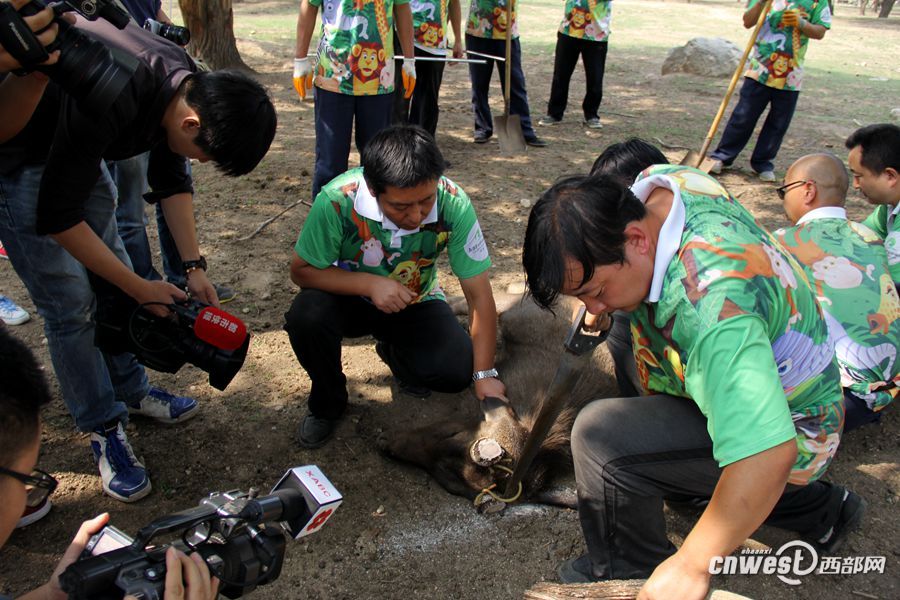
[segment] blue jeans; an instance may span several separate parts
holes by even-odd
[[[717,148],[710,156],[721,161],[726,166],[731,164],[747,144],[763,111],[770,105],[769,112],[760,132],[758,139],[750,160],[751,166],[757,173],[774,170],[774,161],[792,119],[800,92],[780,90],[761,84],[751,78],[745,78],[740,93],[740,99],[730,118]]]
[[[505,91],[505,68],[502,62],[486,59],[486,64],[469,64],[469,71],[472,87],[472,104],[474,113],[476,134],[484,133],[489,135],[493,134],[493,123],[488,100],[490,83],[495,63],[500,76],[501,89]],[[513,39],[511,51],[511,67],[510,114],[519,115],[524,139],[533,141],[536,137],[531,120],[524,73],[521,64],[521,47],[518,39]],[[496,56],[505,56],[505,40],[486,39],[466,34],[466,49]]]
[[[143,196],[148,187],[146,176],[150,153],[144,153],[127,159],[107,163],[118,192],[118,202],[116,210],[116,218],[119,234],[131,259],[135,273],[147,280],[160,280],[161,276],[152,265],[152,255],[146,231],[147,221]],[[164,272],[168,281],[180,287],[185,287],[186,283],[181,267],[181,259],[162,212],[161,207],[157,202],[155,209]]]
[[[65,403],[79,430],[88,431],[109,421],[127,419],[126,403],[137,402],[146,396],[149,386],[144,369],[131,354],[109,355],[100,352],[94,345],[94,322],[95,297],[89,282],[87,269],[50,236],[36,235],[35,228],[38,193],[44,165],[30,165],[10,175],[0,175],[0,235],[15,270],[25,285],[44,323],[51,358]],[[132,267],[117,232],[115,219],[116,191],[104,163],[100,177],[84,207],[85,221],[122,262]]]
[[[376,133],[391,126],[394,95],[390,94],[355,96],[327,91],[317,87],[314,89],[315,99],[315,130],[316,134],[315,155],[315,164],[312,193],[314,199],[324,185],[347,170],[354,119],[356,127],[355,136],[356,147],[361,155],[367,143]]]

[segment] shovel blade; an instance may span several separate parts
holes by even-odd
[[[517,115],[502,115],[494,117],[495,125],[495,131],[497,132],[499,145],[502,153],[508,155],[515,155],[525,153],[527,147],[521,127],[520,117]]]
[[[706,173],[709,173],[715,161],[715,160],[705,156],[701,156],[699,152],[693,150],[688,152],[679,164],[696,168]]]

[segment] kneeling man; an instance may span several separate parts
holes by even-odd
[[[461,188],[442,175],[446,164],[432,137],[417,126],[397,126],[382,131],[368,143],[361,157],[361,167],[347,172],[328,183],[318,195],[300,233],[291,267],[291,279],[302,288],[286,316],[286,330],[297,358],[310,377],[309,413],[300,426],[299,443],[306,448],[318,448],[328,440],[349,399],[341,363],[341,339],[374,335],[378,354],[393,371],[401,391],[424,398],[433,390],[446,393],[462,392],[474,378],[476,396],[504,396],[505,389],[494,368],[497,316],[488,273],[491,261],[473,206]],[[458,278],[469,306],[470,332],[464,331],[446,301],[437,277],[437,258],[447,247],[451,269]]]

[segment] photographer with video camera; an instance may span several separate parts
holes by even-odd
[[[87,270],[114,286],[159,317],[166,317],[173,302],[187,299],[185,292],[166,282],[145,280],[134,273],[115,226],[116,191],[104,163],[151,151],[148,179],[152,191],[144,197],[150,202],[160,202],[181,256],[190,294],[204,303],[218,305],[217,296],[205,273],[206,261],[200,254],[194,222],[191,179],[186,158],[215,162],[226,175],[237,176],[251,171],[266,153],[275,133],[276,113],[264,87],[246,75],[234,71],[200,72],[182,48],[127,21],[121,30],[104,20],[88,22],[78,17],[75,27],[56,19],[62,42],[60,60],[48,70],[51,81],[24,129],[0,147],[0,237],[15,269],[45,321],[49,350],[64,399],[78,429],[91,433],[91,444],[106,494],[129,503],[150,493],[150,479],[129,445],[123,426],[130,411],[170,423],[186,419],[197,409],[196,401],[150,387],[143,369],[131,354],[104,354],[95,347],[95,296]]]
[[[48,474],[34,470],[40,446],[41,428],[40,409],[51,401],[51,394],[40,367],[30,350],[4,328],[0,326],[0,381],[4,382],[0,390],[0,495],[4,500],[0,505],[0,548],[5,544],[25,506],[30,503],[43,501],[56,487],[57,481]],[[187,556],[171,547],[166,554],[166,583],[164,599],[169,600],[213,600],[218,592],[218,581],[210,577],[208,567],[199,555]],[[102,514],[82,524],[47,583],[19,597],[23,600],[52,599],[63,599],[67,597],[60,587],[59,576],[80,557],[89,538],[103,528],[109,518],[107,514]],[[0,595],[0,600],[7,600],[6,596]]]

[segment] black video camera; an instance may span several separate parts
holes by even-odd
[[[95,345],[101,350],[110,354],[133,353],[140,363],[157,371],[175,373],[186,363],[192,364],[209,374],[209,384],[223,391],[241,368],[248,351],[251,337],[243,323],[237,318],[222,310],[191,300],[167,306],[174,314],[170,317],[159,317],[139,306],[137,302],[103,279],[92,275],[91,280],[97,299]]]
[[[133,541],[113,528],[96,535],[88,545],[85,556],[67,568],[59,578],[61,588],[69,595],[70,600],[118,600],[128,593],[144,600],[163,600],[166,572],[165,553],[170,544],[187,553],[196,552],[203,557],[213,575],[221,581],[219,592],[229,598],[237,598],[279,578],[286,546],[285,532],[296,539],[319,530],[342,501],[341,496],[315,465],[290,469],[268,495],[259,497],[254,487],[247,492],[234,491],[210,494],[195,507],[157,519],[141,529]],[[153,539],[164,534],[179,534],[180,540],[164,545],[150,545]],[[110,544],[121,547],[109,550]]]
[[[78,101],[79,108],[87,114],[101,116],[107,112],[130,80],[137,66],[137,60],[121,52],[113,52],[103,44],[92,39],[59,16],[63,13],[74,10],[92,21],[102,17],[119,29],[123,29],[129,21],[129,14],[117,6],[114,0],[68,0],[53,7],[56,14],[53,21],[58,27],[57,38],[45,49],[24,22],[9,15],[4,15],[4,32],[7,36],[0,35],[4,48],[22,64],[24,68],[17,74],[24,74],[35,70],[44,73],[57,83],[70,95]],[[38,13],[46,7],[44,0],[33,0],[18,10],[21,16],[30,16]],[[59,60],[52,66],[41,66],[51,52],[60,50]]]
[[[186,46],[190,41],[190,31],[185,27],[165,23],[149,18],[144,22],[144,29],[145,29],[170,41],[182,47]]]

